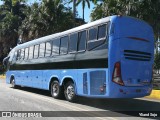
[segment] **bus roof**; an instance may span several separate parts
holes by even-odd
[[[35,39],[31,41],[21,44],[17,46],[12,50],[15,50],[22,49],[22,48],[31,46],[32,45],[40,44],[40,43],[48,41],[54,38],[60,37],[60,36],[62,37],[68,34],[71,34],[77,31],[81,31],[90,27],[92,27],[96,25],[111,21],[112,22],[117,21],[115,20],[119,17],[123,17],[123,18],[125,17],[133,19],[139,20],[139,19],[132,17],[128,16],[124,16],[114,15],[115,16],[110,16],[97,20],[93,22],[91,22],[87,24],[81,25],[81,26],[70,29],[63,32],[57,33],[50,35]]]
[[[109,22],[111,18],[111,16],[97,20],[93,22],[91,22],[87,24],[82,25],[68,30],[61,32],[46,36],[39,38],[33,40],[19,45],[14,48],[15,50],[20,49],[24,47],[27,47],[31,45],[35,45],[43,42],[48,41],[54,38],[61,37],[59,36],[64,36],[68,34],[71,34],[77,31],[81,31],[87,28],[91,27],[95,25],[100,24],[107,22]]]

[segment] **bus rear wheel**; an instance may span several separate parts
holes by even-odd
[[[64,92],[66,100],[70,102],[75,102],[77,99],[77,97],[75,93],[75,87],[73,82],[69,82],[65,85],[65,89]]]
[[[53,81],[51,84],[51,96],[54,98],[58,99],[62,98],[63,94],[62,92],[62,88],[60,86],[58,81]]]

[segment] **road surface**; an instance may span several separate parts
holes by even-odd
[[[0,116],[2,116],[2,112],[11,112],[13,118],[11,119],[17,120],[21,120],[22,118],[19,117],[23,117],[23,119],[24,120],[29,118],[26,117],[30,117],[29,119],[36,119],[33,117],[41,117],[43,118],[38,118],[38,120],[44,120],[48,119],[51,120],[56,119],[68,120],[66,119],[73,120],[86,120],[84,119],[91,120],[116,120],[133,119],[133,120],[137,119],[141,120],[142,119],[157,119],[149,115],[149,118],[147,115],[149,110],[149,114],[156,115],[155,112],[160,111],[160,100],[155,100],[143,98],[139,99],[95,99],[79,97],[79,101],[75,103],[71,103],[66,101],[67,100],[58,100],[51,97],[50,98],[50,94],[48,91],[30,88],[25,87],[21,87],[16,89],[11,88],[11,86],[7,84],[6,84],[4,79],[0,79],[0,112],[1,110]],[[138,117],[133,114],[134,113],[138,113],[135,111],[140,111],[138,112],[142,115],[146,115],[142,117]],[[29,116],[27,115],[33,112],[38,115]],[[5,119],[7,120],[9,118],[4,118],[0,117],[1,120]],[[15,116],[19,113],[20,116]],[[144,112],[147,111],[147,114]],[[159,112],[158,116],[159,116],[160,112]],[[24,116],[21,115],[23,114]]]

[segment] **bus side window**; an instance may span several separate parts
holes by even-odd
[[[89,41],[96,40],[97,40],[97,27],[93,27],[95,28],[90,28],[89,31]]]
[[[106,24],[99,26],[98,27],[98,40],[103,39],[105,39],[107,31],[106,30]]]
[[[25,55],[25,50],[23,49],[21,49],[21,53],[20,60],[23,60]]]
[[[38,58],[39,50],[39,45],[35,45],[34,48],[34,58]]]
[[[15,63],[18,59],[17,55],[18,57],[18,51],[15,51],[13,57],[10,57],[9,62],[11,64]]]
[[[106,32],[107,34],[106,28],[106,24],[98,26],[98,32],[94,32],[96,34],[97,38],[95,39],[93,39],[92,34],[93,36],[93,29],[92,27],[89,31],[89,37],[88,46],[88,50],[92,50],[104,44],[106,40]],[[98,50],[103,49],[108,48],[104,46],[103,46],[99,48],[96,50],[100,49]]]
[[[17,54],[16,60],[20,60],[21,50],[19,50],[18,49]]]
[[[79,38],[78,41],[78,51],[85,51],[86,49],[86,38],[87,40],[86,30],[84,31],[79,32],[78,37]]]
[[[68,48],[68,36],[64,36],[66,37],[62,37],[61,40],[60,50],[60,54],[67,54]]]
[[[45,53],[45,43],[41,43],[40,45],[39,52],[39,57],[44,57]]]
[[[52,50],[52,42],[50,41],[48,42],[46,42],[46,48],[45,57],[47,57],[51,56]]]
[[[78,33],[74,33],[70,35],[69,44],[69,53],[73,53],[77,51],[77,45],[78,37]]]
[[[61,39],[57,38],[53,40],[52,45],[52,55],[54,56],[55,55],[59,55],[60,41],[60,40]]]
[[[29,48],[25,48],[25,60],[29,59],[28,58],[28,54]]]
[[[32,45],[29,49],[29,59],[32,59],[33,57],[33,51],[34,47]]]

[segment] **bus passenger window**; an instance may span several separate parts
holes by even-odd
[[[25,49],[25,60],[29,59],[28,58],[28,50],[30,49],[26,48]]]
[[[77,50],[77,43],[78,37],[78,33],[75,33],[70,35],[69,46],[69,52],[71,53],[72,52],[76,52]]]
[[[52,55],[54,56],[55,55],[59,55],[59,52],[60,40],[59,38],[55,39],[54,39],[52,43]]]
[[[35,45],[34,48],[34,58],[38,58],[39,49],[39,45]]]
[[[29,49],[29,59],[32,59],[33,57],[33,47],[32,45]]]
[[[18,50],[17,52],[17,56],[16,60],[20,60],[21,50]]]
[[[86,31],[81,31],[83,32],[79,32],[79,36],[77,37],[79,37],[78,44],[78,51],[84,51],[86,48]]]
[[[107,31],[106,30],[106,24],[104,25],[102,25],[98,27],[98,40],[102,38],[105,38],[106,36]]]
[[[39,57],[44,57],[45,53],[45,43],[41,43],[40,45],[39,52]]]
[[[67,54],[68,48],[68,36],[64,36],[66,37],[62,37],[61,40],[60,54]]]
[[[98,40],[97,38],[95,39],[91,39],[92,35],[93,28],[89,30],[89,35],[90,33],[89,38],[90,36],[88,43],[88,50],[99,50],[108,48],[104,46],[103,46],[105,42],[106,38],[107,28],[106,29],[106,24],[98,26]]]
[[[45,57],[47,57],[51,56],[52,49],[51,51],[52,42],[50,41],[51,42],[46,42],[46,48]]]
[[[21,49],[21,55],[20,60],[23,60],[25,55],[25,50],[23,49]]]
[[[89,29],[89,41],[92,40],[97,40],[97,27]]]

